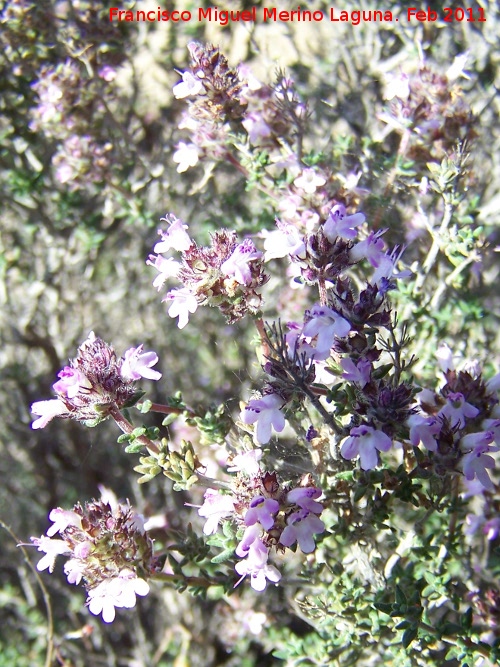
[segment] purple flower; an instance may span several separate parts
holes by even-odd
[[[386,257],[384,250],[385,244],[381,237],[385,232],[387,230],[379,230],[376,232],[371,232],[366,239],[356,244],[350,251],[349,255],[351,260],[355,262],[359,261],[364,258],[368,259],[371,265],[376,268],[379,266],[384,257]]]
[[[159,372],[151,369],[158,361],[158,357],[156,353],[152,351],[148,352],[143,352],[143,344],[135,348],[131,348],[124,353],[122,364],[120,370],[121,376],[126,380],[138,380],[142,377],[143,378],[154,380],[159,380],[163,375]]]
[[[440,433],[442,424],[437,417],[425,417],[419,414],[414,414],[409,417],[407,422],[410,427],[410,441],[415,448],[421,441],[427,450],[433,452],[437,451],[437,442],[436,438]]]
[[[234,276],[238,283],[245,285],[251,284],[253,278],[250,266],[250,262],[261,259],[263,253],[256,249],[253,243],[250,239],[246,239],[235,248],[231,255],[221,266],[222,273],[227,276]]]
[[[351,435],[345,440],[341,448],[341,455],[347,459],[352,459],[359,455],[361,467],[364,471],[375,468],[378,462],[378,456],[377,451],[388,451],[391,447],[392,441],[385,433],[370,426],[362,425],[361,426],[352,428],[350,432]]]
[[[495,491],[495,486],[488,474],[487,469],[495,469],[495,461],[488,453],[499,451],[499,447],[490,444],[493,440],[493,435],[489,432],[480,433],[470,434],[461,439],[461,445],[462,449],[467,449],[473,445],[473,450],[465,454],[461,462],[464,475],[467,480],[478,479],[486,490],[491,491]]]
[[[256,540],[261,538],[262,533],[261,526],[256,523],[246,528],[242,538],[235,550],[235,552],[238,556],[242,558],[247,556],[251,546]]]
[[[340,337],[346,337],[351,328],[349,322],[329,307],[315,304],[308,314],[309,319],[303,329],[303,335],[312,338],[317,337],[315,349],[315,359],[318,360],[326,359],[329,355],[335,336]]]
[[[260,139],[269,137],[271,134],[271,130],[269,126],[265,121],[262,115],[262,112],[258,111],[259,112],[252,112],[248,113],[242,123],[243,126],[247,132],[251,143],[256,144]]]
[[[347,380],[357,383],[362,388],[370,382],[372,366],[371,362],[367,359],[361,358],[356,365],[349,357],[342,359],[340,363],[344,371],[342,377]]]
[[[486,430],[492,433],[494,441],[496,445],[500,446],[500,419],[487,419],[482,422],[482,427]]]
[[[193,314],[198,309],[198,303],[194,294],[187,288],[180,288],[169,291],[164,299],[161,302],[172,301],[168,311],[169,316],[173,318],[178,317],[178,328],[183,329],[187,324],[189,320],[189,314]]]
[[[438,416],[444,416],[449,420],[452,428],[456,426],[463,428],[465,425],[465,418],[475,418],[479,413],[479,409],[464,400],[465,398],[463,394],[458,392],[459,393],[450,393],[447,397],[447,402],[441,409],[438,414]]]
[[[285,424],[285,419],[280,409],[284,404],[284,400],[277,394],[272,393],[264,395],[261,399],[251,399],[240,415],[242,421],[246,424],[252,424],[256,423],[255,435],[256,441],[260,444],[266,444],[270,440],[272,427],[277,432],[283,431]]]
[[[323,510],[323,505],[315,500],[322,495],[321,489],[310,486],[308,487],[298,487],[290,491],[287,496],[287,499],[289,503],[297,505],[302,509],[304,509],[314,514],[320,514]]]
[[[203,529],[204,535],[210,535],[216,532],[220,521],[233,513],[234,509],[234,501],[230,495],[222,494],[218,491],[211,489],[207,489],[204,496],[205,501],[198,511],[199,515],[207,519]]]
[[[332,208],[326,221],[323,226],[323,231],[328,240],[333,243],[338,236],[344,239],[351,239],[355,238],[357,233],[354,228],[365,222],[365,217],[363,213],[359,212],[352,215],[346,216],[346,208],[340,203]]]
[[[281,544],[288,547],[297,542],[300,548],[303,553],[311,553],[315,548],[315,543],[313,535],[324,532],[325,528],[324,524],[316,515],[304,509],[300,510],[291,514],[287,520],[287,525],[281,534],[280,541]]]
[[[397,279],[410,277],[413,273],[407,269],[397,272],[395,268],[401,257],[404,251],[404,247],[400,250],[399,246],[395,246],[395,248],[389,253],[384,254],[379,257],[377,266],[371,278],[370,282],[379,286],[379,289],[385,287],[385,292],[389,287],[390,281],[393,277]]]
[[[245,523],[247,526],[251,526],[258,522],[260,523],[265,530],[270,530],[274,524],[274,515],[279,509],[279,504],[276,500],[259,495],[253,498],[245,515]]]
[[[500,533],[500,517],[495,517],[486,521],[483,527],[483,531],[486,536],[488,540],[493,541],[491,540],[497,539]]]
[[[236,572],[242,576],[236,585],[240,583],[245,576],[250,575],[251,579],[251,585],[254,590],[261,592],[266,588],[267,580],[276,583],[281,579],[281,574],[275,567],[267,564],[269,551],[260,539],[254,540],[249,548],[246,560],[237,563],[235,567]]]

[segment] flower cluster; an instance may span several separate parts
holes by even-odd
[[[136,393],[134,382],[141,378],[156,380],[161,379],[161,374],[151,368],[159,361],[155,352],[143,352],[143,346],[128,349],[122,358],[118,358],[113,348],[91,331],[86,341],[79,347],[77,357],[61,370],[58,375],[60,379],[52,386],[58,398],[33,403],[31,407],[32,412],[40,417],[32,423],[32,428],[37,429],[45,427],[54,417],[58,417],[96,424],[104,419],[114,411],[133,403]]]
[[[410,131],[410,144],[407,154],[421,164],[433,159],[440,161],[445,155],[456,148],[457,141],[470,139],[475,136],[474,130],[475,118],[460,93],[460,88],[456,82],[457,75],[451,72],[439,73],[424,65],[414,75],[401,74],[393,79],[387,91],[386,97],[390,100],[390,113],[381,116],[391,129],[401,132]]]
[[[494,458],[490,455],[500,450],[500,413],[498,407],[497,380],[485,383],[478,368],[472,373],[465,370],[457,371],[451,366],[445,373],[446,383],[442,388],[439,395],[429,390],[421,391],[420,404],[417,412],[408,419],[410,430],[409,435],[412,445],[417,446],[421,443],[427,451],[432,465],[439,471],[460,469],[468,482],[478,481],[480,493],[485,490],[493,492],[496,488],[488,472],[496,467]]]
[[[230,493],[223,493],[209,488],[205,494],[205,501],[198,513],[206,519],[204,533],[210,535],[216,532],[220,521],[232,520],[239,527],[240,539],[234,553],[241,559],[234,567],[240,578],[236,585],[246,576],[250,576],[251,586],[258,591],[264,591],[268,582],[277,583],[282,577],[276,567],[268,562],[271,549],[282,551],[297,544],[303,553],[311,553],[315,548],[314,535],[324,532],[325,526],[320,517],[324,506],[316,500],[323,494],[313,483],[310,476],[305,476],[299,486],[292,488],[281,484],[276,473],[261,470],[259,462],[262,452],[258,449],[234,457],[230,470],[238,472]]]
[[[175,277],[183,283],[183,288],[169,290],[163,301],[170,303],[168,312],[171,317],[179,317],[178,325],[181,329],[188,323],[189,315],[195,312],[200,304],[219,308],[230,324],[249,314],[256,314],[260,311],[262,298],[258,289],[269,280],[263,269],[263,253],[257,250],[252,241],[248,238],[240,243],[235,233],[223,230],[214,233],[211,238],[211,247],[200,247],[189,237],[186,226],[172,214],[164,220],[170,223],[167,231],[158,231],[163,239],[154,246],[154,251],[157,255],[151,254],[147,262],[160,272],[153,284],[160,290],[167,278]],[[182,253],[181,263],[162,255],[172,249]]]
[[[153,544],[145,530],[143,518],[134,511],[131,506],[102,501],[87,502],[83,508],[79,503],[71,510],[53,509],[48,516],[53,523],[44,536],[31,538],[32,543],[45,554],[36,566],[39,571],[47,569],[52,573],[57,555],[67,556],[64,571],[70,584],[78,584],[83,581],[87,594],[87,604],[91,613],[101,616],[107,624],[115,619],[115,608],[131,608],[135,606],[137,595],[144,596],[150,591],[146,579],[154,569]]]

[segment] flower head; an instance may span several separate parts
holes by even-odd
[[[102,500],[88,503],[83,507],[78,504],[70,511],[57,508],[51,511],[49,517],[54,523],[43,537],[30,539],[45,555],[36,566],[38,570],[48,569],[52,573],[56,555],[65,555],[70,557],[64,568],[69,583],[77,584],[83,581],[88,593],[87,603],[92,614],[102,614],[104,622],[111,622],[115,616],[115,608],[122,607],[130,608],[135,605],[136,595],[146,595],[150,587],[142,577],[154,569],[153,544],[145,531],[143,518],[134,511],[130,505],[118,504],[113,507]],[[52,538],[57,532],[61,538]]]
[[[113,348],[91,331],[86,341],[79,347],[77,357],[70,361],[70,365],[59,372],[59,380],[53,384],[53,388],[58,397],[51,400],[35,402],[32,406],[32,412],[40,417],[31,424],[33,429],[44,428],[54,417],[71,418],[79,421],[96,423],[107,417],[113,409],[120,409],[130,401],[135,393],[133,382],[141,377],[157,380],[162,375],[150,368],[159,361],[155,352],[143,352],[143,346],[129,349],[122,358],[118,359]]]

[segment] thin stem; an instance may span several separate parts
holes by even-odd
[[[327,293],[325,281],[321,276],[318,280],[318,287],[320,300],[320,304],[323,306],[327,306],[328,304]]]
[[[196,412],[186,406],[182,407],[175,407],[157,403],[150,403],[150,411],[159,413],[164,414],[182,414],[186,412],[192,416],[196,416]],[[138,403],[136,407],[141,408],[142,403]]]
[[[150,579],[154,580],[168,582],[172,583],[177,582],[182,582],[192,586],[199,586],[207,588],[214,585],[223,585],[226,581],[212,580],[212,581],[203,577],[189,576],[179,574],[159,572],[152,575]]]
[[[20,547],[25,561],[35,577],[40,588],[46,609],[47,615],[47,648],[45,660],[45,667],[49,667],[53,664],[54,642],[54,628],[52,608],[49,594],[38,572],[28,557],[27,552],[24,546],[14,533],[10,527],[8,526],[0,519],[0,524],[12,538],[18,547]]]
[[[262,349],[262,353],[264,357],[269,357],[271,350],[269,346],[269,340],[267,335],[266,330],[265,324],[262,317],[256,317],[254,321],[260,337]]]
[[[118,408],[114,407],[108,412],[123,433],[132,434],[134,430],[134,426],[125,418]],[[147,449],[156,454],[160,453],[159,447],[150,439],[145,436],[138,436],[135,440],[139,443],[144,445]]]
[[[433,229],[429,230],[433,239],[430,250],[425,260],[421,270],[416,279],[413,291],[414,295],[419,293],[427,277],[435,263],[438,254],[441,248],[443,235],[451,221],[454,208],[450,203],[445,203],[445,206],[442,220],[439,228],[436,233]]]

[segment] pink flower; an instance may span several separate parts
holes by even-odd
[[[204,496],[205,500],[203,505],[198,510],[199,515],[207,519],[203,531],[205,535],[210,535],[216,532],[220,521],[230,515],[234,512],[234,501],[230,495],[222,494],[215,490],[211,489],[207,489]]]
[[[373,284],[382,285],[393,278],[400,279],[410,277],[413,273],[407,269],[397,272],[395,268],[401,257],[404,251],[404,248],[400,250],[398,245],[389,253],[381,254],[377,259],[374,254],[371,260],[369,257],[370,263],[377,268],[369,281]]]
[[[269,137],[271,135],[271,131],[268,125],[263,118],[261,112],[250,112],[242,122],[243,126],[247,132],[251,143],[256,144],[261,139]]]
[[[299,233],[295,227],[289,224],[277,221],[278,229],[268,233],[264,241],[265,257],[266,262],[272,259],[288,256],[305,256],[305,245],[303,235]]]
[[[301,188],[305,193],[309,194],[313,194],[317,188],[325,184],[327,180],[322,176],[316,173],[314,169],[310,168],[307,168],[302,171],[301,175],[294,179],[294,184],[297,188]]]
[[[303,553],[311,553],[316,547],[313,535],[324,532],[325,528],[324,524],[319,517],[305,509],[301,509],[291,514],[287,520],[287,525],[283,531],[280,538],[280,543],[288,547],[297,542],[300,548]]]
[[[250,451],[237,455],[231,459],[230,464],[227,468],[227,472],[243,472],[249,475],[255,475],[259,474],[260,470],[259,462],[262,457],[262,449],[255,449]]]
[[[53,399],[49,400],[39,401],[32,404],[31,408],[31,412],[40,417],[32,423],[31,428],[36,430],[37,429],[44,428],[54,417],[61,416],[69,413],[69,410],[61,400],[57,399]]]
[[[117,577],[106,579],[89,591],[87,601],[90,612],[95,615],[101,614],[104,622],[109,623],[113,621],[115,617],[115,608],[131,608],[135,606],[136,602],[136,595],[143,596],[147,595],[149,591],[149,586],[147,582],[139,577],[131,570],[127,569],[123,569]]]
[[[162,302],[171,301],[171,304],[168,310],[169,316],[173,318],[179,316],[178,325],[178,329],[183,329],[187,324],[189,320],[189,313],[193,314],[198,309],[198,303],[196,298],[188,288],[180,288],[169,291]]]
[[[58,373],[60,380],[53,384],[53,389],[59,394],[68,398],[74,398],[81,392],[92,388],[92,384],[82,372],[76,369],[67,366]]]
[[[179,173],[183,173],[192,167],[196,166],[199,160],[199,149],[195,144],[191,143],[179,142],[176,152],[173,155],[173,161],[178,164],[177,171]]]
[[[39,552],[44,552],[45,556],[37,563],[37,570],[42,571],[48,568],[50,573],[52,573],[54,569],[55,561],[57,555],[66,555],[71,553],[71,552],[65,541],[48,537],[44,535],[39,538],[32,537],[30,538],[33,544],[37,547]]]
[[[378,462],[378,456],[377,451],[388,451],[392,445],[392,441],[385,433],[370,426],[362,425],[361,426],[352,428],[350,432],[351,434],[344,442],[341,448],[341,455],[347,459],[352,459],[359,456],[362,470],[367,470],[375,468]]]
[[[385,230],[378,230],[380,231],[370,233],[366,239],[356,244],[349,252],[350,259],[355,262],[359,261],[364,258],[368,259],[368,260],[373,267],[377,268],[386,256],[384,250],[385,244],[381,237],[385,232]]]
[[[284,404],[284,400],[277,394],[272,393],[264,395],[261,399],[251,399],[240,415],[242,421],[246,424],[252,424],[257,423],[255,433],[256,441],[260,444],[266,444],[270,440],[272,427],[277,432],[283,431],[285,424],[285,419],[280,409]]]
[[[81,582],[84,573],[87,567],[87,563],[85,562],[84,558],[72,558],[67,561],[64,565],[64,571],[67,577],[67,580],[69,584],[77,585]]]
[[[273,499],[264,497],[259,495],[253,498],[245,515],[244,521],[246,526],[251,526],[259,522],[265,530],[270,530],[274,524],[274,515],[279,509],[279,503]]]
[[[153,266],[160,272],[153,282],[153,286],[160,291],[167,279],[172,277],[176,277],[181,265],[172,258],[165,258],[160,255],[155,255],[151,254],[146,262],[146,264]]]
[[[162,377],[161,373],[150,368],[158,363],[158,357],[156,353],[152,351],[148,352],[142,352],[143,344],[136,348],[131,348],[124,353],[123,359],[120,370],[121,376],[126,380],[138,380],[142,377],[147,379],[158,380]]]
[[[182,81],[178,82],[173,88],[173,92],[176,99],[182,99],[190,96],[194,96],[200,93],[204,92],[204,87],[202,82],[199,78],[195,76],[189,71],[185,71],[182,75]]]
[[[49,514],[49,518],[54,524],[47,530],[46,535],[50,537],[64,530],[69,526],[76,526],[80,529],[82,525],[81,520],[81,516],[75,512],[70,510],[65,510],[61,508],[54,508]]]
[[[252,282],[252,274],[250,266],[250,262],[261,259],[263,253],[256,249],[253,243],[250,239],[246,239],[235,248],[231,255],[221,266],[222,273],[227,276],[234,276],[239,284],[248,285]]]
[[[235,550],[236,555],[242,558],[247,556],[251,546],[255,541],[261,537],[262,533],[262,527],[258,523],[254,523],[246,528],[242,538]]]
[[[339,204],[332,208],[326,221],[323,226],[323,231],[328,240],[333,243],[337,237],[348,239],[352,239],[356,237],[357,233],[355,227],[361,225],[365,220],[364,214],[360,212],[347,216],[345,206]]]
[[[162,218],[161,221],[169,222],[169,227],[167,231],[158,230],[158,233],[163,239],[154,246],[154,252],[159,254],[164,253],[171,249],[181,252],[187,250],[193,243],[187,232],[188,226],[184,224],[181,220],[170,214],[166,218]]]

